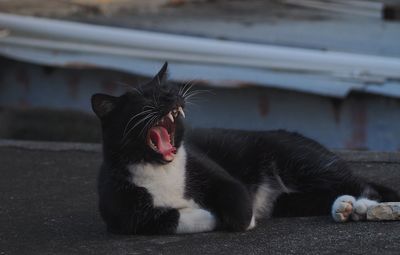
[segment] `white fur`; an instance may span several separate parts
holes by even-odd
[[[182,145],[179,149],[173,161],[165,165],[139,164],[129,166],[129,170],[132,175],[131,181],[137,186],[146,188],[148,192],[152,195],[153,201],[153,205],[156,207],[171,207],[179,210],[180,215],[176,233],[190,233],[211,231],[215,228],[216,220],[214,216],[209,212],[200,208],[193,200],[185,198],[184,193],[185,193],[186,153],[184,146]]]
[[[253,198],[253,213],[255,217],[255,219],[259,219],[261,217],[266,216],[270,216],[271,213],[273,208],[274,203],[278,196],[283,192],[290,192],[290,190],[280,190],[272,189],[268,183],[269,182],[265,182],[259,186]]]
[[[176,231],[177,234],[189,233],[206,232],[214,230],[216,224],[216,220],[214,216],[209,212],[205,210],[201,209],[186,208],[179,210],[180,216],[178,225]]]
[[[369,207],[374,205],[378,204],[378,202],[364,198],[360,198],[355,202],[352,215],[352,219],[355,221],[363,220],[366,219],[366,214]]]
[[[348,221],[350,217],[355,221],[364,220],[366,217],[367,210],[370,206],[378,204],[376,201],[365,198],[361,198],[357,199],[352,196],[348,195],[344,195],[337,198],[333,204],[331,214],[334,220],[338,222],[344,222]]]
[[[253,212],[255,216],[255,218],[258,218],[263,215],[268,213],[271,209],[273,205],[273,201],[270,201],[270,197],[273,192],[267,183],[262,183],[258,188],[255,194],[253,201]]]
[[[247,229],[247,230],[251,230],[252,229],[256,226],[256,222],[254,214],[253,215],[251,221]]]
[[[173,161],[164,165],[155,165],[147,163],[131,165],[129,168],[132,177],[131,181],[137,186],[146,188],[153,198],[153,203],[155,207],[170,207],[178,209],[185,208],[200,208],[192,199],[186,199],[184,195],[185,189],[185,181],[186,151],[183,145],[179,149]]]
[[[332,206],[331,214],[333,218],[336,222],[344,222],[348,220],[351,214],[353,209],[352,209],[354,204],[356,200],[353,196],[345,195],[338,197],[334,202]]]

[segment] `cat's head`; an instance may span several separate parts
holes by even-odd
[[[157,75],[148,83],[136,88],[118,97],[102,94],[97,94],[93,95],[91,101],[93,110],[101,121],[103,134],[103,145],[105,157],[117,158],[134,163],[137,162],[145,162],[165,164],[174,160],[175,155],[182,142],[184,129],[183,124],[185,101],[185,95],[188,94],[184,86],[180,88],[166,82],[167,63],[166,62]]]

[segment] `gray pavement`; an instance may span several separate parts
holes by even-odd
[[[83,144],[19,142],[2,140],[0,146],[0,254],[159,254],[400,254],[400,222],[370,222],[339,224],[332,222],[329,217],[289,218],[276,218],[260,222],[254,230],[243,233],[231,233],[221,232],[174,236],[120,236],[107,233],[98,213],[95,180],[101,157],[98,144],[87,145]],[[400,153],[342,152],[338,153],[349,161],[353,169],[367,178],[379,181],[399,190],[400,176]]]

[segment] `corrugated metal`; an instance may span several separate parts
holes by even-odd
[[[22,60],[36,63],[79,68],[88,67],[101,67],[150,76],[159,68],[163,61],[167,60],[171,61],[171,79],[178,80],[200,79],[215,85],[230,87],[251,84],[281,88],[335,97],[345,97],[351,90],[356,90],[396,97],[400,96],[400,59],[365,55],[274,46],[222,41],[184,36],[179,36],[67,22],[0,14],[0,24],[11,32],[11,35],[0,38],[0,54]]]
[[[187,122],[194,127],[215,127],[260,130],[266,130],[282,128],[289,130],[296,131],[313,138],[331,148],[366,149],[370,150],[391,151],[400,150],[400,119],[395,117],[400,115],[400,104],[398,99],[362,94],[352,94],[344,99],[336,99],[314,95],[261,87],[244,87],[240,89],[222,88],[211,88],[210,92],[201,95],[186,107]],[[0,106],[6,106],[28,108],[72,109],[91,113],[90,98],[93,93],[103,93],[115,95],[120,95],[126,91],[126,86],[119,86],[118,82],[137,84],[143,81],[134,76],[124,73],[106,70],[101,71],[96,69],[83,71],[60,68],[53,68],[7,60],[0,59]],[[8,123],[1,123],[0,129]]]

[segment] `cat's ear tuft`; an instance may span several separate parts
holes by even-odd
[[[168,64],[168,62],[165,62],[164,64],[157,74],[152,80],[150,83],[158,85],[161,85],[166,78],[167,74]]]
[[[104,117],[113,110],[116,106],[117,101],[117,97],[111,96],[104,94],[94,94],[91,99],[92,108],[93,110],[99,118],[103,118]]]

